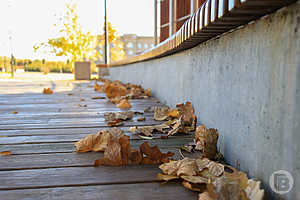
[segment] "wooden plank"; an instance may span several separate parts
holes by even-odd
[[[51,98],[50,99],[48,95],[47,98],[45,98],[35,97],[34,95],[30,95],[21,97],[13,97],[8,95],[4,98],[0,96],[0,106],[25,105],[24,106],[32,104],[38,104],[42,105],[53,104],[66,103],[66,104],[87,102],[88,103],[95,104],[104,103],[108,102],[108,99],[92,99],[92,97],[106,97],[105,94],[93,93],[79,94],[75,94],[71,93],[74,95],[70,96],[66,95],[68,94],[59,95],[55,95]],[[130,100],[132,104],[139,104],[144,103],[142,104],[150,103],[148,104],[154,103],[158,103],[159,101],[158,99],[151,97],[152,98],[142,99],[132,99]],[[82,102],[81,99],[85,99]]]
[[[16,120],[21,119],[19,120],[38,119],[47,119],[66,118],[103,118],[105,113],[109,111],[97,111],[91,109],[87,111],[70,111],[68,112],[63,110],[51,112],[30,112],[14,114],[10,113],[0,115],[0,120],[9,120],[13,119]],[[147,117],[151,117],[153,118],[154,113],[152,112],[146,113],[141,114],[143,115],[136,115],[136,117],[140,117],[142,116]],[[134,109],[131,111],[135,111]]]
[[[53,143],[58,142],[62,143],[63,142],[75,142],[81,139],[87,135],[88,134],[70,134],[64,135],[60,134],[62,135],[52,135],[32,136],[18,136],[12,137],[14,136],[5,137],[1,137],[0,145],[15,144],[36,143]],[[191,134],[187,135],[183,135],[171,136],[167,139],[162,139],[162,141],[165,141],[183,138],[192,138],[194,134]],[[125,132],[124,134],[128,135],[133,140],[141,140],[141,138],[137,135],[130,132]],[[162,136],[165,136],[165,134],[155,134],[154,133],[153,138],[158,139]],[[93,133],[97,133],[97,130],[96,132]]]
[[[11,151],[12,155],[27,154],[50,153],[54,153],[58,152],[67,153],[73,152],[75,151],[74,146],[74,142],[63,142],[59,143],[55,142],[57,143],[45,143],[23,144],[25,143],[16,144],[0,145],[0,152],[5,151]],[[193,138],[175,138],[173,139],[159,139],[147,140],[151,145],[157,145],[161,148],[180,147],[193,141]],[[146,140],[131,140],[131,144],[132,148],[138,148],[138,146],[142,143],[146,141]],[[0,159],[1,161],[1,156]]]
[[[96,133],[100,130],[102,129],[98,128],[71,128],[69,129],[55,129],[51,130],[45,129],[25,130],[0,130],[0,137],[11,136],[21,136],[48,135],[58,135],[63,134],[61,135],[74,134],[85,134]],[[128,127],[124,128],[125,127],[119,127],[124,130],[128,130]]]
[[[115,200],[142,200],[140,199],[149,200],[163,200],[186,199],[197,199],[198,193],[186,189],[179,183],[170,183],[166,184],[156,183],[140,183],[138,184],[107,185],[95,186],[64,187],[54,188],[28,189],[26,190],[0,191],[0,195],[2,200],[28,199],[43,199],[62,200],[60,199],[69,200],[79,199],[100,200],[108,199]]]
[[[78,153],[74,152],[72,153],[66,153],[44,154],[38,154],[18,155],[2,156],[0,159],[1,162],[0,171],[14,170],[29,169],[52,168],[75,167],[88,167],[86,166],[93,167],[94,161],[102,157],[103,157],[103,152],[96,152]],[[165,153],[169,151],[176,153],[173,158],[176,159],[180,159],[180,156],[178,150],[174,148],[164,148],[160,150]]]
[[[156,176],[161,170],[155,165],[139,165],[137,166],[131,166],[113,167],[109,166],[89,167],[58,168],[37,169],[33,170],[0,171],[0,190],[17,189],[27,189],[43,187],[56,187],[85,185],[88,184],[100,185],[133,183],[138,182],[146,182],[157,181]]]
[[[26,124],[6,125],[2,125],[0,126],[0,130],[21,130],[40,129],[52,129],[71,128],[105,128],[109,127],[105,122],[101,122],[97,123],[96,122],[92,123],[87,122],[85,123],[77,122],[77,124],[73,123],[69,123],[65,122],[66,123],[60,122],[62,123],[57,123],[31,124]],[[150,125],[154,125],[161,124],[161,122],[158,122],[153,120],[153,122],[149,122],[145,121],[143,122],[125,121],[123,127],[140,126]]]
[[[29,120],[23,119],[17,119],[1,120],[0,125],[0,129],[7,126],[11,125],[20,126],[25,125],[23,126],[32,125],[38,125],[45,124],[52,125],[54,124],[59,125],[78,124],[82,124],[82,126],[85,126],[85,124],[94,124],[102,126],[106,126],[106,123],[104,117],[98,116],[93,118],[92,117],[86,118],[56,118],[36,119],[27,119]],[[124,125],[125,124],[129,123],[137,125],[141,125],[154,124],[161,123],[163,122],[158,122],[153,119],[153,116],[146,117],[145,121],[138,121],[136,120],[142,116],[138,115],[133,117],[132,120],[124,121]]]

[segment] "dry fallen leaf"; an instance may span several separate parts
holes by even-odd
[[[168,116],[174,118],[179,118],[180,117],[180,113],[178,109],[171,109],[170,111],[169,109]]]
[[[53,94],[53,91],[49,88],[44,88],[43,90],[43,94]]]
[[[145,158],[144,156],[142,163],[145,164],[158,164],[165,163],[170,161],[170,158],[168,157],[171,157],[175,154],[171,152],[163,153],[161,152],[157,145],[156,145],[152,147],[150,146],[149,142],[144,142],[144,143],[140,145],[140,152],[146,156]]]
[[[11,114],[18,114],[18,112],[16,111],[12,111]]]
[[[197,175],[198,171],[199,171],[196,163],[195,159],[187,158],[183,158],[185,159],[180,160],[177,165],[178,166],[177,175],[178,176],[186,175],[187,176],[193,176]]]
[[[218,130],[216,129],[208,129],[203,125],[197,127],[195,135],[196,142],[196,146],[195,149],[201,151],[204,157],[211,159],[216,159],[217,149],[218,135],[219,137]]]
[[[105,97],[97,96],[93,97],[90,99],[105,99]]]
[[[149,88],[145,90],[145,95],[147,95],[149,97],[153,96],[152,95],[152,93],[150,89]]]
[[[199,171],[196,163],[195,159],[188,158],[184,158],[184,159],[176,161],[171,161],[171,162],[160,165],[159,167],[164,173],[168,175],[184,176],[193,176],[197,175],[198,171]]]
[[[180,178],[177,176],[171,175],[167,175],[159,173],[158,174],[157,176],[158,180],[168,181],[178,179]]]
[[[105,121],[113,121],[117,119],[124,120],[129,120],[133,118],[134,114],[133,112],[129,111],[125,112],[106,112],[104,115]]]
[[[151,137],[154,131],[155,130],[159,132],[164,133],[166,128],[167,130],[169,127],[169,126],[165,124],[160,124],[162,125],[146,126],[141,126],[137,127],[136,125],[135,129],[131,129],[134,130],[134,134],[135,133],[137,132],[142,134],[146,136],[150,136]]]
[[[108,126],[113,127],[120,126],[124,125],[124,122],[120,119],[116,119],[112,121],[108,121],[107,124]]]
[[[104,165],[107,166],[118,166],[122,165],[122,161],[121,146],[118,141],[114,139],[110,139],[104,153],[104,157],[99,159],[95,161],[94,166]]]
[[[211,161],[207,166],[208,169],[211,174],[217,177],[222,175],[224,172],[224,165],[221,164],[213,161]]]
[[[180,161],[170,161],[169,163],[165,163],[159,166],[159,167],[163,172],[165,174],[170,175],[177,176],[178,167],[177,163]]]
[[[183,181],[182,183],[184,187],[185,187],[190,190],[200,192],[202,192],[206,190],[206,184],[197,184],[191,183],[187,181]]]
[[[137,127],[135,125],[134,127],[130,127],[129,130],[131,133],[135,134],[136,132]]]
[[[1,153],[0,151],[0,155],[4,156],[8,156],[11,155],[11,151],[2,151]]]
[[[165,154],[160,152],[159,148],[157,146],[151,147],[148,142],[146,142],[140,145],[140,150],[131,149],[130,144],[130,137],[125,135],[120,135],[117,137],[112,137],[111,136],[104,153],[104,157],[101,158],[95,161],[94,166],[104,165],[111,166],[129,165],[136,164],[160,164],[164,162],[168,162],[170,156],[171,158],[174,154],[170,152]],[[143,157],[144,154],[147,157]]]
[[[240,186],[240,184],[238,180],[236,179],[231,179],[224,176],[222,176],[214,181],[212,185],[213,185],[213,190],[212,192],[209,188],[210,196],[216,197],[216,199],[229,200],[247,200],[246,194],[245,193]]]
[[[117,107],[121,109],[130,109],[131,108],[131,104],[130,104],[129,100],[125,99],[122,99],[118,105],[117,103]]]
[[[200,184],[206,184],[210,181],[209,180],[203,177],[199,176],[180,176],[182,179],[191,183]]]
[[[211,197],[210,196],[208,192],[204,192],[199,194],[199,199],[197,200],[215,200]]]
[[[122,98],[120,97],[126,96],[127,92],[127,91],[126,87],[119,82],[117,81],[115,81],[105,86],[104,91],[108,99],[109,98],[111,101],[116,102],[120,102],[118,101]]]
[[[105,121],[107,122],[108,126],[120,126],[124,124],[123,121],[128,120],[133,118],[134,114],[133,112],[129,111],[127,112],[108,112],[104,114]]]
[[[140,117],[142,118],[138,118],[137,121],[145,121],[147,119],[144,117]]]
[[[264,190],[260,189],[260,185],[261,183],[260,181],[256,181],[256,180],[251,179],[249,180],[248,181],[248,185],[246,189],[245,188],[246,195],[249,200],[263,200],[264,198]]]
[[[102,87],[97,83],[97,80],[94,85],[94,91],[102,91]]]
[[[184,104],[177,104],[176,107],[182,115],[182,120],[185,125],[187,124],[188,125],[195,125],[196,121],[196,116],[194,114],[194,110],[192,105],[191,102],[187,102]]]
[[[118,138],[122,136],[123,135],[123,131],[120,129],[110,129],[109,131],[105,130],[102,130],[100,131],[96,134],[90,134],[84,137],[84,138],[77,142],[75,142],[76,151],[79,152],[99,151],[105,151],[105,150],[107,147],[109,141],[112,137],[116,137]]]
[[[154,119],[158,121],[162,121],[167,119],[168,118],[169,108],[165,106],[166,107],[156,107],[158,106],[154,107]]]

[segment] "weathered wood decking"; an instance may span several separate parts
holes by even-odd
[[[103,117],[105,112],[114,111],[120,111],[116,106],[104,99],[92,99],[93,96],[105,96],[92,90],[93,82],[48,81],[38,82],[9,82],[0,81],[0,151],[11,151],[11,156],[0,156],[0,200],[15,199],[132,199],[197,199],[197,194],[186,189],[178,183],[161,185],[156,179],[157,174],[161,170],[156,166],[145,165],[121,167],[93,167],[94,160],[100,158],[104,153],[74,153],[73,143],[89,133],[95,133],[101,129],[107,127]],[[177,151],[176,147],[192,141],[192,136],[179,136],[166,139],[158,138],[148,141],[153,144],[158,144],[162,151]],[[161,104],[154,98],[139,100],[131,100],[133,111],[142,111],[147,107]],[[145,114],[147,120],[143,122],[137,122],[135,117],[132,122],[126,122],[122,128],[127,131],[131,125],[147,125],[158,124],[153,119],[153,113]],[[136,147],[144,141],[140,138],[127,132],[130,136],[132,146]],[[45,95],[41,93],[44,87],[51,87],[55,90],[53,95]],[[16,110],[19,114],[11,114]]]

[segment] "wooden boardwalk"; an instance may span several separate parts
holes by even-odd
[[[34,82],[24,81],[15,82],[11,81],[0,81],[0,151],[12,151],[10,156],[0,156],[0,200],[29,199],[130,199],[173,199],[197,199],[197,194],[186,189],[178,183],[162,184],[156,180],[156,176],[160,171],[157,165],[146,165],[119,167],[93,167],[94,160],[101,157],[104,153],[74,153],[74,143],[89,133],[95,133],[104,128],[108,128],[103,117],[105,112],[121,111],[116,106],[104,99],[91,99],[95,96],[104,96],[104,94],[95,92],[93,88],[93,82],[83,81],[79,82],[59,80],[55,81],[38,81]],[[166,139],[153,139],[148,142],[158,144],[162,151],[177,151],[177,147],[192,141],[192,136],[177,136]],[[131,138],[131,143],[134,148],[145,141],[128,132],[128,127],[135,125],[149,125],[158,124],[153,119],[153,113],[145,114],[146,122],[137,122],[135,118],[122,127]],[[132,100],[132,111],[142,111],[149,106],[160,105],[156,98]],[[53,95],[46,95],[41,93],[44,87],[50,87],[55,90]],[[12,114],[15,110],[18,114]]]

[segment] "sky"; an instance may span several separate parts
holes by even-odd
[[[47,53],[40,52],[35,53],[33,49],[34,45],[41,42],[46,42],[48,38],[54,38],[59,36],[58,28],[53,27],[55,23],[59,23],[59,17],[63,15],[65,10],[65,4],[72,1],[77,3],[79,17],[79,21],[85,31],[89,31],[94,34],[98,34],[103,32],[104,14],[104,0],[0,0],[0,56],[10,56],[12,52],[16,58],[22,59],[26,58],[35,59],[40,59],[45,58],[48,60],[62,60]],[[108,20],[117,31],[119,35],[128,34],[136,34],[142,36],[153,36],[154,32],[154,5],[153,0],[107,0],[108,16]]]

